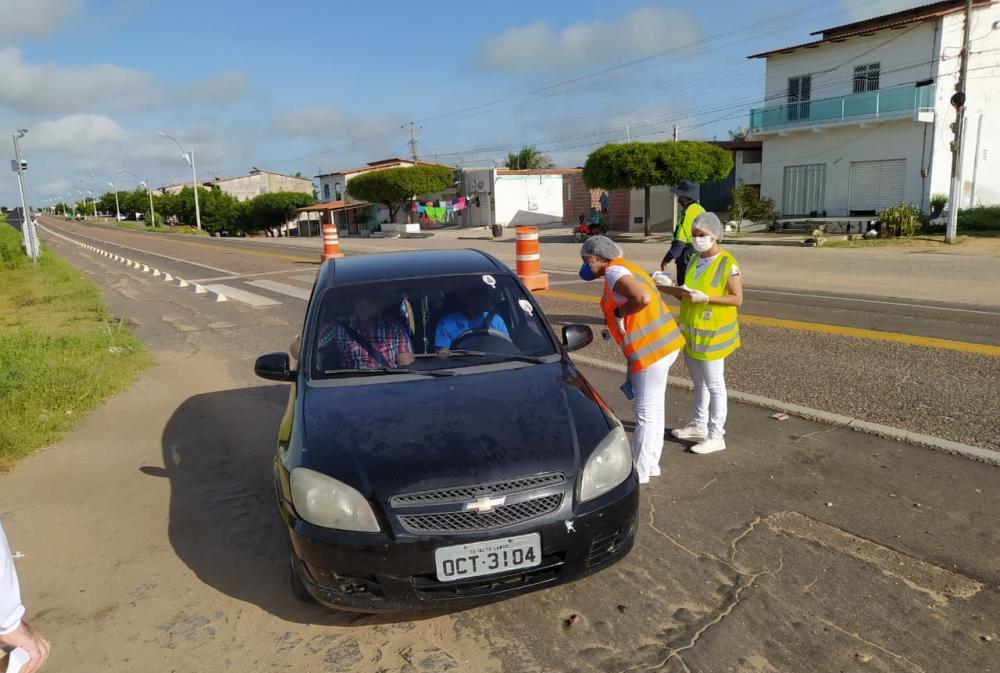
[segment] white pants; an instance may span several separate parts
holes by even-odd
[[[727,392],[724,377],[724,358],[706,361],[694,359],[686,355],[685,359],[687,368],[694,384],[693,395],[693,409],[692,424],[700,428],[707,428],[710,437],[723,437],[725,433],[724,429],[728,411]]]
[[[634,403],[636,426],[631,439],[631,448],[639,478],[644,481],[650,477],[659,474],[659,463],[664,442],[666,393],[669,368],[677,359],[679,351],[675,351],[654,363],[640,372],[630,374],[630,378],[635,394]]]

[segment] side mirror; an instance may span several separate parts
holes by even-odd
[[[297,376],[297,372],[290,367],[290,359],[288,353],[278,352],[263,355],[257,358],[254,369],[257,376],[266,379],[278,381],[289,382],[294,381]]]
[[[563,344],[566,350],[570,352],[581,349],[592,343],[594,338],[592,330],[589,326],[580,324],[572,324],[564,326],[562,332]]]

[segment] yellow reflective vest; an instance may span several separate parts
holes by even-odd
[[[674,233],[673,238],[690,244],[692,240],[693,221],[699,215],[707,211],[697,202],[692,202],[681,212],[680,223],[676,227]]]
[[[684,297],[681,303],[679,318],[680,328],[686,339],[685,355],[698,360],[714,360],[726,357],[741,345],[739,330],[737,307],[712,304],[697,304]],[[713,298],[728,295],[727,286],[736,259],[723,249],[714,260],[699,272],[697,255],[693,255],[689,261],[684,283],[690,289],[700,291]]]
[[[615,312],[617,305],[613,297],[613,289],[605,277],[603,295],[600,304],[606,320],[607,328],[626,356],[630,373],[640,372],[664,357],[684,347],[684,338],[669,308],[665,303],[650,276],[638,266],[626,260],[620,258],[611,261],[610,265],[624,266],[641,282],[646,285],[650,293],[651,303],[637,313],[623,316],[624,332],[620,331]]]

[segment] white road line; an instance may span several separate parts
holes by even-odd
[[[308,283],[311,285],[315,282],[316,276],[314,275],[295,275],[290,277],[290,279]]]
[[[253,307],[260,307],[267,306],[278,305],[281,303],[275,300],[230,286],[221,284],[213,284],[204,286],[207,290],[215,292],[230,299],[245,303]]]
[[[1000,316],[1000,312],[937,306],[932,306],[902,302],[831,296],[815,294],[755,289],[745,289],[744,293],[752,293],[773,294],[787,296],[833,300],[839,301],[878,304],[938,311],[963,312],[996,316]]]
[[[267,280],[257,280],[255,281],[247,281],[247,284],[267,290],[304,300],[308,300],[311,294],[311,291],[303,288],[279,282]]]
[[[274,275],[279,275],[291,273],[299,269],[284,269],[286,270],[240,274],[206,278],[193,279],[191,282],[197,282],[201,283],[222,281],[227,280],[239,280],[245,278],[250,278]]]

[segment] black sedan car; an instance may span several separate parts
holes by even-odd
[[[592,342],[590,327],[570,324],[557,338],[534,299],[508,267],[479,250],[383,253],[328,261],[321,267],[308,305],[295,366],[287,353],[271,353],[257,358],[256,373],[263,378],[292,382],[287,412],[280,427],[274,469],[277,501],[291,536],[291,582],[295,594],[334,608],[369,612],[451,607],[481,602],[568,582],[612,565],[631,550],[637,526],[638,485],[625,432],[609,408],[573,364],[567,354]]]

